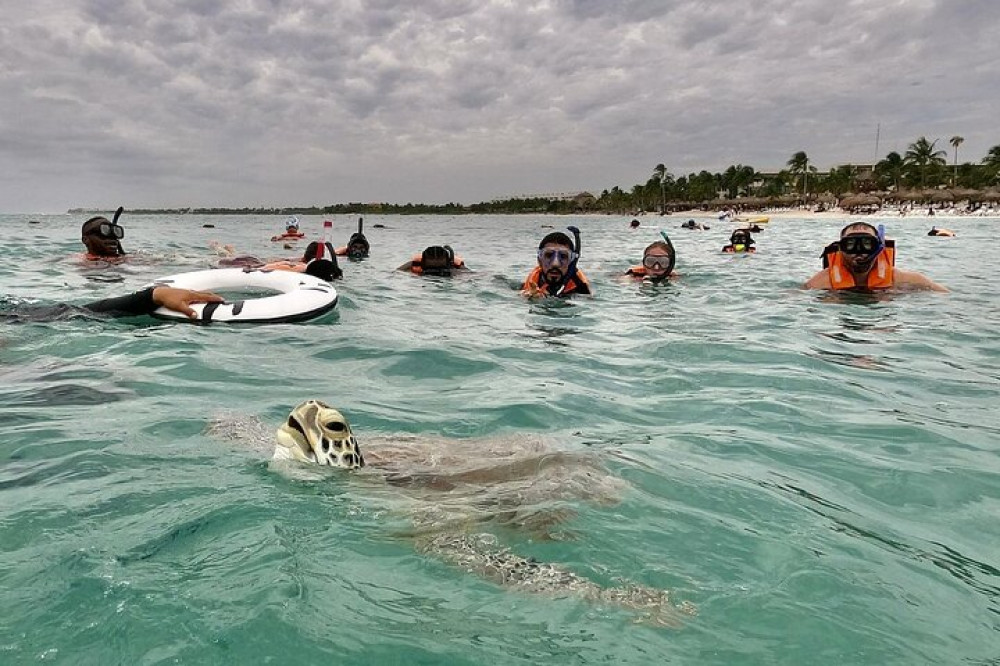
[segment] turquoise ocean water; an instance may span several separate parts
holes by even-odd
[[[241,327],[71,317],[45,322],[0,320],[0,663],[109,664],[594,664],[1000,664],[1000,342],[995,219],[947,220],[958,238],[929,238],[927,220],[888,220],[900,266],[924,272],[954,292],[835,297],[795,288],[819,267],[818,254],[845,221],[774,220],[758,237],[759,254],[747,258],[720,255],[730,227],[694,232],[677,229],[681,217],[645,218],[639,232],[612,217],[370,217],[366,218],[373,257],[360,264],[346,263],[336,312],[308,324]],[[393,533],[400,523],[348,480],[292,481],[269,470],[260,453],[209,437],[204,430],[219,409],[256,415],[276,427],[296,402],[317,397],[344,409],[360,437],[411,434],[452,439],[538,434],[565,451],[607,452],[607,467],[629,485],[617,506],[573,505],[572,540],[540,541],[516,532],[498,534],[516,553],[558,563],[605,585],[625,580],[664,589],[699,609],[677,629],[644,625],[627,611],[508,591],[418,552]],[[126,216],[125,247],[137,253],[132,264],[103,270],[84,269],[74,260],[83,216],[0,216],[0,310],[21,311],[30,304],[80,303],[137,289],[156,276],[209,266],[213,238],[261,256],[288,255],[267,240],[283,226],[277,217]],[[527,303],[512,289],[532,267],[538,238],[570,223],[584,230],[583,267],[598,293],[567,304]],[[660,223],[672,232],[682,279],[666,286],[641,287],[614,277],[639,257]],[[476,273],[458,280],[422,279],[391,270],[427,244],[451,242]],[[346,241],[356,217],[335,217],[335,241]],[[317,234],[321,218],[303,218],[305,231]]]

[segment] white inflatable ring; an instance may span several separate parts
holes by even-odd
[[[277,295],[223,303],[192,304],[198,318],[192,319],[181,313],[161,307],[152,313],[157,317],[196,322],[269,323],[305,321],[319,316],[334,308],[338,299],[337,291],[328,282],[304,273],[281,270],[245,270],[241,268],[221,268],[177,274],[157,279],[151,286],[167,286],[199,291],[211,291],[231,289],[268,289],[281,292]]]

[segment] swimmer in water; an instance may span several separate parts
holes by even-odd
[[[579,230],[575,227],[569,227],[575,238],[575,243],[563,232],[554,232],[547,234],[540,242],[537,253],[537,266],[523,283],[521,293],[529,297],[552,296],[564,298],[576,294],[593,294],[588,278],[577,267],[581,247]]]
[[[102,216],[93,217],[83,223],[81,230],[82,236],[82,241],[86,248],[86,253],[82,256],[89,261],[118,261],[123,260],[126,254],[121,244],[125,234],[123,227],[117,223],[123,211],[123,207],[119,207],[111,221]]]
[[[824,267],[802,286],[806,289],[844,290],[867,292],[880,291],[897,288],[948,292],[947,288],[914,271],[905,271],[894,267],[895,242],[884,238],[884,231],[866,223],[852,223],[842,229],[839,241],[828,246],[822,255]]]
[[[624,275],[634,278],[640,279],[644,282],[656,283],[679,276],[673,270],[676,260],[675,250],[670,240],[665,233],[661,232],[664,240],[653,242],[644,249],[642,265],[630,267]]]
[[[723,247],[721,251],[724,253],[756,253],[755,242],[748,229],[737,229],[732,232],[729,244]]]
[[[449,245],[443,246],[429,246],[419,255],[414,255],[411,260],[398,267],[399,271],[408,271],[418,275],[429,275],[450,277],[456,271],[464,271],[469,270],[462,258],[456,255],[453,249]]]

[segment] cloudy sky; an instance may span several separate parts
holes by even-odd
[[[958,159],[979,161],[1000,138],[1000,0],[31,0],[0,0],[0,211],[63,211],[70,207],[318,205],[351,201],[473,202],[514,195],[627,187],[646,180],[660,161],[676,174],[743,163],[765,171],[782,167],[794,151],[805,150],[819,168],[874,159],[876,127],[881,124],[880,157],[925,135],[950,152],[949,137],[965,136]]]

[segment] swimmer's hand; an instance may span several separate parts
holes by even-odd
[[[211,292],[195,291],[172,287],[161,286],[154,288],[152,295],[155,304],[184,314],[190,318],[196,318],[197,314],[189,305],[197,303],[225,302],[222,297]]]

